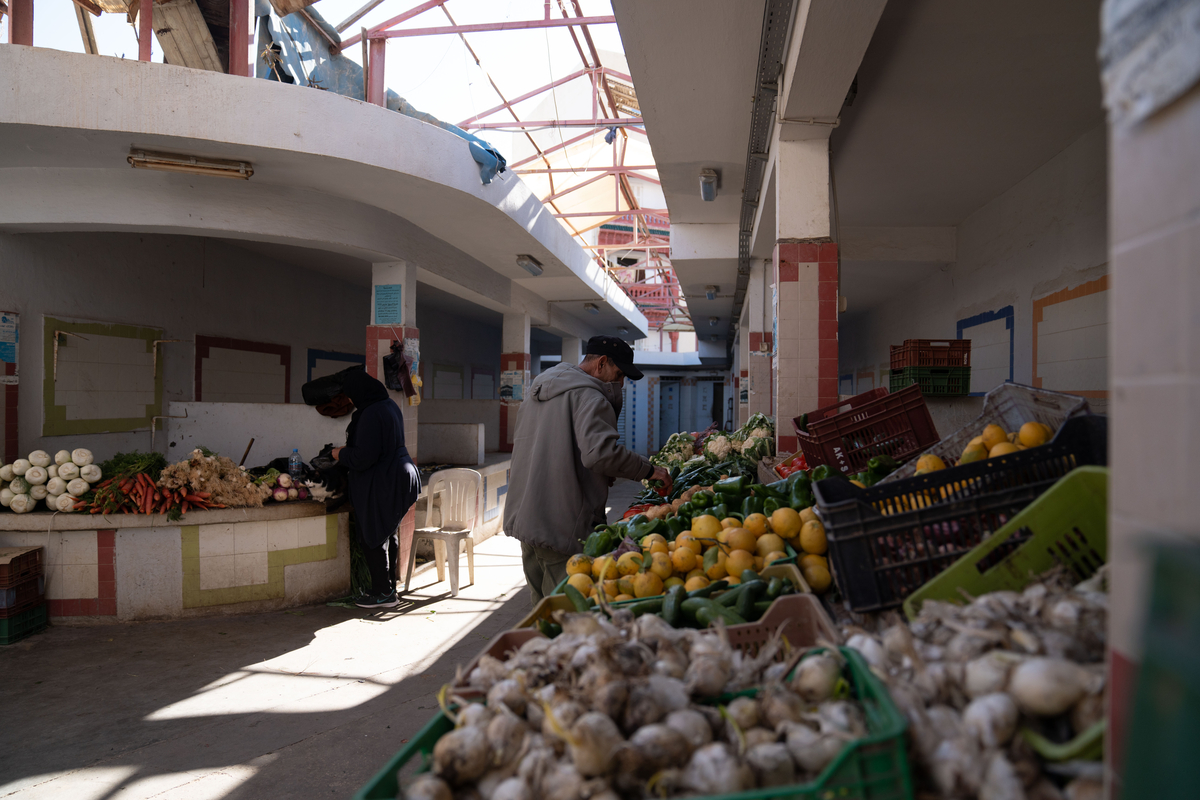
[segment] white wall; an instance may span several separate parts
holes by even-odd
[[[291,345],[290,397],[293,403],[301,402],[300,388],[306,379],[307,348],[355,353],[364,352],[370,289],[260,255],[222,240],[169,235],[110,233],[0,234],[0,308],[21,314],[19,426],[20,451],[80,446],[91,448],[99,461],[121,451],[150,449],[150,430],[61,437],[43,437],[43,316],[163,328],[163,336],[184,342],[162,345],[160,360],[164,378],[164,402],[194,400],[194,337],[199,334]],[[159,436],[159,450],[163,449],[165,437]]]
[[[965,219],[957,230],[957,262],[867,312],[843,315],[839,328],[839,374],[875,370],[889,363],[889,346],[911,338],[957,338],[957,322],[1012,306],[1012,380],[1028,384],[1033,378],[1034,304],[1061,290],[1074,289],[1105,277],[1108,269],[1106,131],[1101,125],[1080,137],[1047,163]],[[1044,308],[1040,332],[1038,369],[1046,388],[1067,390],[1106,389],[1107,341],[1107,291]],[[1006,322],[1002,320],[966,329],[962,337],[973,340],[973,391],[987,391],[1008,377]],[[1106,397],[1091,397],[1093,409],[1106,408]],[[989,339],[995,339],[993,348],[983,349]]]

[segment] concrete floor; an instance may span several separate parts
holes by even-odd
[[[436,713],[436,692],[494,636],[514,626],[530,610],[517,541],[498,534],[476,548],[476,580],[453,600],[432,569],[414,578],[414,591],[399,608],[373,612],[321,606],[211,619],[72,627],[56,626],[0,651],[0,798],[96,800],[334,797],[349,798]],[[610,518],[619,518],[641,486],[621,480],[610,494]]]

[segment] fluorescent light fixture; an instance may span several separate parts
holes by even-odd
[[[714,334],[710,336],[710,341],[714,342],[718,341],[719,338],[717,334]]]
[[[242,179],[247,180],[255,173],[250,162],[225,160],[194,156],[137,150],[132,150],[126,159],[133,168],[189,174]]]
[[[719,317],[713,316],[708,318],[708,322],[709,326],[716,326],[719,321]]]
[[[598,306],[592,303],[585,303],[584,307],[589,313],[594,314],[599,314],[599,310]]]
[[[702,201],[714,201],[717,195],[718,181],[718,174],[715,170],[705,169],[700,171],[700,192]]]
[[[719,285],[707,285],[705,288],[705,294],[706,300],[712,301],[716,299],[716,295],[719,290]]]
[[[617,328],[617,333],[623,336],[629,334],[629,329],[623,326]]]
[[[526,254],[520,254],[516,256],[516,263],[535,277],[542,275],[543,271],[543,266],[537,259],[530,255]]]

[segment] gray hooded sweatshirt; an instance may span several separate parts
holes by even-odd
[[[504,515],[504,533],[527,543],[567,554],[580,552],[598,514],[603,517],[610,476],[641,480],[654,473],[650,461],[618,444],[617,409],[610,386],[573,365],[562,362],[534,379],[528,396],[519,409],[514,437],[512,464]]]

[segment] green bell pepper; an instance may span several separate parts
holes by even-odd
[[[872,478],[864,483],[869,486],[877,483],[889,474],[900,467],[899,462],[887,455],[881,455],[870,459],[868,462],[867,474]]]
[[[694,509],[704,509],[709,507],[712,503],[714,499],[713,493],[706,491],[701,491],[694,494],[690,502]]]
[[[781,507],[781,503],[779,499],[774,497],[768,497],[763,503],[763,508],[762,513],[769,517],[777,510]]]
[[[753,496],[746,498],[743,502],[741,511],[745,518],[756,513],[762,513],[764,501],[761,497]]]
[[[782,479],[765,486],[767,495],[775,497],[780,499],[784,499],[790,496],[791,485],[787,479]]]
[[[719,495],[732,496],[740,495],[745,490],[746,484],[745,476],[740,476],[719,481],[713,485],[713,488]]]
[[[677,515],[666,518],[666,523],[672,534],[667,538],[673,541],[675,537],[684,531],[689,529],[688,521],[683,520]]]
[[[615,526],[607,526],[601,530],[593,532],[584,543],[583,553],[592,558],[614,551],[619,545],[623,535],[617,531]]]
[[[725,518],[728,516],[726,503],[722,502],[715,505],[706,512],[720,520]]]
[[[815,483],[822,480],[836,477],[846,479],[846,476],[838,469],[829,465],[820,465],[812,470],[811,480]]]

